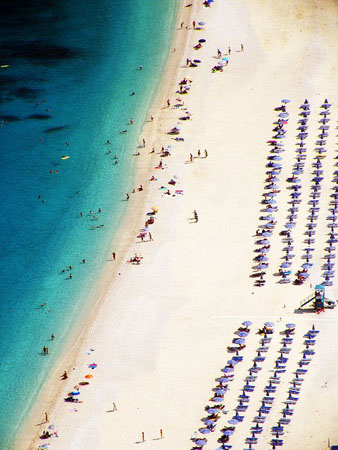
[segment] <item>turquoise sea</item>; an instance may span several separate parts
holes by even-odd
[[[83,310],[91,287],[111,254],[110,243],[126,210],[125,194],[133,185],[135,150],[169,52],[179,0],[99,0],[95,1],[63,0],[14,0],[3,7],[0,16],[0,65],[9,67],[0,67],[0,191],[1,195],[0,240],[0,450],[8,449],[26,417],[42,385]],[[49,346],[50,354],[46,357],[41,350]],[[113,165],[115,154],[119,164]],[[128,125],[133,116],[134,126]],[[50,341],[51,332],[57,337]],[[103,228],[91,228],[103,224]],[[71,156],[64,160],[60,156]]]

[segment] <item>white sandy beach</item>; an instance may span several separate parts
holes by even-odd
[[[338,8],[334,1],[216,0],[206,9],[201,1],[193,0],[193,7],[183,8],[177,22],[189,21],[189,29],[178,30],[172,55],[151,114],[155,121],[146,124],[143,135],[148,145],[140,150],[138,183],[146,189],[130,196],[130,217],[116,245],[117,261],[110,261],[97,291],[97,306],[85,329],[58,367],[34,410],[32,420],[16,444],[17,449],[36,449],[47,442],[50,450],[130,450],[136,448],[179,450],[194,448],[191,434],[204,425],[201,421],[221,370],[231,357],[227,351],[236,330],[245,319],[253,322],[241,363],[236,366],[234,380],[224,398],[227,415],[222,414],[214,432],[207,435],[206,450],[218,448],[222,428],[232,416],[259,344],[258,329],[267,321],[275,322],[275,331],[244,418],[228,441],[234,450],[249,448],[245,443],[274,365],[286,322],[296,323],[296,329],[287,367],[275,394],[275,401],[254,449],[270,450],[271,426],[277,424],[295,370],[305,348],[303,336],[313,325],[319,330],[315,352],[309,365],[291,423],[285,429],[283,449],[319,450],[338,442],[336,405],[338,401],[337,308],[318,315],[314,313],[295,314],[295,310],[321,279],[321,269],[328,230],[326,226],[337,145],[336,129],[338,117],[336,85]],[[306,97],[311,105],[306,165],[302,177],[303,195],[296,226],[292,233],[294,244],[293,280],[302,263],[304,233],[309,209],[308,204],[320,107],[326,97],[332,103],[331,118],[320,201],[320,209],[310,277],[302,286],[279,284],[276,276],[283,254],[282,231],[287,220],[290,194],[286,180],[290,175],[295,158],[299,108]],[[279,114],[274,110],[284,98],[291,99],[286,109],[290,113],[277,198],[276,226],[270,241],[269,264],[264,287],[254,287],[255,278],[251,278],[257,229],[260,223],[269,140]],[[136,237],[154,206],[159,209],[150,230],[154,241],[141,242]],[[63,400],[87,374],[93,375],[88,385],[79,387],[81,403],[67,403]],[[230,45],[229,63],[222,72],[210,72],[217,61],[217,48],[226,56]],[[58,435],[46,440],[38,439],[49,424],[35,425],[43,421],[45,410]],[[177,94],[178,82],[187,76],[193,80],[188,95]],[[161,159],[158,152],[169,144],[173,146],[169,157],[162,158],[164,170],[155,169]],[[184,142],[177,142],[167,133],[178,122]],[[174,106],[180,96],[192,119],[179,121],[185,111]],[[125,262],[137,252],[143,255],[142,264],[134,265]],[[336,279],[326,292],[329,298],[338,298]],[[205,29],[192,30],[192,20],[206,22]],[[186,58],[202,60],[198,67],[186,67]],[[170,191],[183,190],[183,194],[166,195],[160,186],[166,186]],[[192,49],[202,37],[206,41],[199,50]],[[189,154],[196,156],[199,148],[202,156],[189,163]],[[59,380],[64,369],[70,374],[66,381]],[[198,212],[199,222],[192,221],[194,209]],[[174,187],[167,183],[175,175],[177,182]],[[92,363],[98,364],[94,371],[87,366]],[[168,97],[171,108],[165,108]],[[157,181],[148,181],[153,174]],[[157,153],[149,154],[153,146]],[[141,443],[142,431],[146,441]],[[118,411],[112,411],[114,402]]]

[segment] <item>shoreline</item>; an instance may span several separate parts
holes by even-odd
[[[337,123],[336,88],[334,77],[328,81],[327,74],[335,70],[336,58],[326,38],[335,27],[337,8],[327,11],[326,22],[314,2],[301,15],[302,6],[287,0],[284,17],[277,1],[267,2],[263,11],[247,0],[214,1],[212,7],[193,19],[206,21],[206,30],[186,32],[183,58],[197,57],[202,61],[198,68],[177,65],[172,86],[186,76],[192,77],[191,90],[184,98],[185,108],[163,108],[154,122],[155,127],[145,124],[158,147],[173,142],[167,132],[179,121],[185,142],[175,142],[169,158],[163,158],[164,170],[154,170],[155,157],[141,153],[137,161],[140,168],[149,167],[158,180],[145,184],[143,200],[135,205],[135,232],[153,206],[159,209],[151,229],[155,241],[142,243],[130,234],[130,256],[137,252],[143,255],[142,264],[135,266],[125,264],[120,276],[108,287],[108,291],[82,341],[75,368],[64,383],[50,419],[60,434],[58,438],[51,438],[51,450],[131,449],[140,444],[154,450],[190,449],[193,433],[202,438],[205,431],[206,404],[212,402],[225,366],[235,365],[235,376],[224,399],[225,414],[220,414],[215,432],[207,435],[209,449],[219,447],[222,430],[237,411],[238,399],[262,343],[258,330],[267,322],[273,321],[272,346],[260,362],[248,407],[229,442],[234,449],[245,446],[271,376],[275,371],[287,323],[294,322],[295,331],[280,382],[274,394],[275,400],[259,438],[257,450],[271,447],[271,427],[278,423],[297,369],[302,366],[306,333],[314,326],[319,332],[316,349],[307,365],[301,392],[291,394],[297,397],[294,414],[283,435],[286,447],[326,448],[328,438],[337,440],[335,404],[338,400],[335,348],[338,344],[336,332],[337,310],[328,310],[321,315],[295,313],[301,300],[312,292],[319,279],[323,248],[327,239],[326,214],[331,192],[337,141],[332,130],[328,142],[328,154],[323,166],[322,208],[313,263],[316,268],[302,286],[279,284],[278,267],[283,259],[281,234],[288,213],[290,193],[286,179],[295,163],[300,106],[306,97],[314,110],[309,125],[308,155],[302,181],[306,190],[294,233],[297,266],[301,260],[315,150],[320,106],[326,96],[333,102],[332,125]],[[255,230],[262,228],[262,195],[266,185],[267,157],[274,156],[266,142],[271,137],[282,98],[292,99],[287,108],[289,116],[279,184],[280,192],[277,198],[276,227],[268,252],[269,264],[264,287],[255,286],[253,275],[253,260],[257,254]],[[243,349],[243,362],[237,365],[229,362],[234,355],[229,349],[243,322],[253,321]],[[80,389],[83,404],[65,403],[62,398],[89,374],[90,384]],[[212,73],[218,47],[230,61],[223,72]],[[314,65],[310,43],[317,40],[322,63]],[[183,195],[178,195],[168,181],[172,176]],[[200,37],[206,38],[206,43],[198,51],[193,49]],[[192,114],[190,120],[179,119],[188,110]],[[162,188],[167,185],[172,194],[167,196]],[[192,12],[203,11],[200,2]],[[282,35],[270,33],[279,26]],[[193,210],[198,211],[198,221],[193,219]],[[335,288],[327,290],[328,295],[338,292]],[[89,368],[93,362],[99,364],[93,371]],[[144,133],[140,138],[152,139]],[[298,36],[296,49],[294,37]]]
[[[144,189],[142,197],[138,193],[132,194],[141,198],[130,198],[127,214],[121,221],[114,238],[111,242],[110,246],[117,255],[117,260],[105,266],[90,293],[86,302],[86,311],[76,325],[75,329],[64,344],[64,354],[59,356],[50,370],[51,378],[45,381],[31,409],[28,417],[14,441],[13,449],[18,450],[29,445],[28,450],[34,449],[37,444],[37,434],[32,431],[44,416],[43,410],[52,413],[62,392],[63,388],[59,375],[65,370],[69,373],[74,369],[88,332],[96,320],[103,303],[107,300],[107,293],[118,277],[121,267],[125,267],[125,262],[127,258],[127,252],[134,242],[140,223],[140,217],[143,213],[149,191],[149,177],[151,173],[154,157],[145,164],[142,160],[137,157],[134,170],[134,185],[137,186],[143,183]],[[140,134],[139,141],[143,137],[154,144],[153,136],[156,132],[156,120],[161,112],[161,108],[165,103],[165,99],[170,97],[175,81],[170,82],[175,76],[185,50],[184,45],[189,29],[184,34],[176,27],[172,35],[172,43],[171,48],[180,48],[175,54],[170,50],[169,57],[164,68],[148,113],[154,115],[154,122],[145,121]],[[176,22],[180,16],[185,22],[190,23],[193,8],[185,8],[185,4],[177,5]]]

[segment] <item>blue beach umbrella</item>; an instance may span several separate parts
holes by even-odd
[[[291,266],[291,263],[287,262],[283,262],[280,267],[283,268],[287,268]]]
[[[264,269],[268,267],[268,264],[264,263],[257,265],[257,269]]]
[[[215,392],[218,394],[223,395],[224,395],[226,391],[226,390],[219,388],[218,390],[217,388]]]
[[[240,422],[236,419],[231,419],[227,421],[229,422],[228,423],[232,425],[236,425]]]
[[[207,410],[209,414],[217,414],[219,411],[219,409],[217,408],[208,408]],[[207,421],[208,420],[205,420],[205,424]]]
[[[289,113],[285,112],[282,113],[281,114],[280,112],[279,117],[283,118],[287,118],[289,115]]]
[[[296,324],[292,323],[288,323],[287,325],[286,323],[286,328],[295,328],[296,326]]]
[[[243,337],[247,337],[249,333],[248,333],[244,331],[241,331],[237,333],[239,335],[237,336]]]
[[[282,99],[281,102],[286,104],[290,102],[290,100],[288,99]]]
[[[212,431],[210,429],[206,428],[200,428],[199,430],[201,434],[208,434]]]
[[[199,446],[203,446],[206,445],[207,441],[206,439],[199,439],[195,441],[195,444]]]
[[[226,430],[222,432],[225,436],[230,436],[234,434],[234,430]]]
[[[235,368],[227,366],[222,369],[221,370],[225,373],[231,373],[235,370],[233,369]]]
[[[275,324],[272,322],[266,322],[264,325],[267,327],[274,327]]]

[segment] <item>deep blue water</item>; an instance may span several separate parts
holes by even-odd
[[[178,0],[98,0],[94,2],[74,0],[33,0],[29,2],[14,0],[3,7],[0,16],[0,65],[10,65],[0,68],[0,115],[2,122],[0,130],[0,182],[1,204],[0,227],[0,446],[2,450],[12,448],[10,443],[30,409],[40,388],[82,309],[88,292],[111,252],[109,244],[126,210],[125,193],[133,186],[134,162],[133,154],[168,53],[178,5]],[[50,353],[47,357],[40,353],[44,345],[49,347]],[[69,272],[62,273],[70,264],[73,277],[70,281]],[[134,117],[134,126],[128,125],[130,117]],[[52,332],[57,337],[53,342],[49,340]],[[113,165],[115,154],[120,163]],[[88,211],[95,211],[96,221]],[[104,228],[92,229],[101,223]],[[62,161],[62,155],[71,157]],[[144,70],[137,70],[142,63]],[[120,134],[126,128],[128,133]]]

